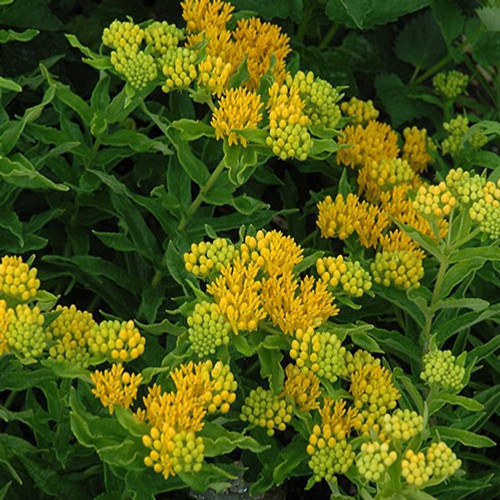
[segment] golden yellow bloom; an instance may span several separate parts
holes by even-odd
[[[231,63],[225,63],[221,57],[218,57],[208,54],[204,60],[198,65],[198,84],[207,88],[211,94],[221,97],[222,93],[228,88],[228,82],[233,69]]]
[[[416,252],[421,254],[423,259],[424,254],[419,248],[417,243],[409,236],[405,233],[399,229],[395,229],[387,234],[380,236],[379,241],[380,246],[384,252],[393,252],[397,250],[407,250]]]
[[[420,285],[419,280],[423,277],[424,271],[422,262],[425,254],[422,250],[415,251],[409,250],[395,250],[393,251],[387,251],[377,252],[374,260],[371,265],[372,274],[375,282],[387,287],[392,286],[406,290],[410,288],[418,288]]]
[[[379,115],[379,111],[374,106],[372,100],[364,101],[353,96],[349,101],[341,102],[340,108],[344,115],[350,118],[350,122],[354,124],[365,124],[371,120],[376,120]]]
[[[434,158],[430,155],[428,151],[435,151],[437,147],[427,135],[426,129],[419,129],[414,126],[412,127],[406,127],[403,131],[403,136],[405,140],[403,147],[402,156],[403,159],[407,160],[413,170],[419,174],[427,170],[428,166],[434,164]]]
[[[319,386],[320,381],[311,370],[306,375],[297,365],[289,364],[285,369],[286,377],[283,392],[285,395],[292,398],[300,409],[305,412],[319,408],[319,404],[317,400],[321,393]]]
[[[214,110],[211,124],[215,130],[215,135],[217,139],[222,139],[227,138],[229,145],[236,144],[240,144],[245,147],[249,141],[235,130],[245,129],[256,129],[262,118],[262,103],[259,95],[244,88],[237,88],[226,91],[219,102],[219,106]]]
[[[291,271],[288,271],[279,276],[272,276],[262,280],[262,292],[261,297],[263,307],[274,325],[278,326],[283,332],[291,335],[298,329],[306,330],[310,327],[316,327],[322,324],[330,317],[338,314],[338,309],[333,303],[334,297],[327,289],[327,284],[321,281],[316,282],[313,277],[306,277],[300,282],[295,279]]]
[[[322,408],[319,412],[322,419],[322,434],[327,440],[329,432],[337,439],[342,440],[349,436],[352,430],[359,428],[359,421],[358,410],[354,408],[348,408],[346,411],[346,404],[345,400],[341,399],[335,401],[331,397],[326,397]]]
[[[363,166],[369,161],[379,162],[385,159],[389,160],[398,156],[399,152],[399,148],[397,145],[397,135],[389,125],[374,120],[370,120],[365,128],[360,125],[355,126],[349,125],[343,129],[344,136],[338,140],[339,145],[350,145],[350,147],[339,149],[337,153],[337,162],[344,165],[352,167]]]
[[[250,236],[246,236],[239,249],[242,260],[249,262],[256,262],[262,269],[266,273],[270,276],[275,276],[287,272],[292,271],[295,265],[301,262],[303,258],[302,254],[303,250],[300,246],[296,244],[293,238],[289,236],[285,236],[279,231],[270,231],[266,232],[259,230],[255,237]]]
[[[23,262],[22,256],[5,256],[1,259],[0,266],[0,294],[17,302],[27,302],[35,297],[40,286],[40,282],[37,278],[37,268],[30,268],[28,264]]]
[[[10,351],[9,350],[8,342],[6,336],[10,320],[7,311],[8,307],[6,301],[2,299],[0,302],[0,355]]]
[[[444,181],[436,185],[422,185],[418,190],[412,204],[413,208],[418,212],[425,217],[432,217],[441,218],[449,216],[453,208],[458,203],[456,199],[448,188]]]
[[[234,47],[234,43],[231,37],[231,32],[214,27],[206,26],[203,32],[195,33],[188,36],[185,45],[192,48],[203,42],[206,43],[205,50],[207,54],[213,57],[219,57],[226,63],[230,63],[234,71],[236,69],[230,61],[230,55]]]
[[[360,243],[365,247],[368,248],[376,247],[379,239],[383,232],[391,223],[390,219],[387,216],[379,207],[363,201],[360,205],[359,222],[356,228]]]
[[[317,204],[319,212],[318,217],[317,224],[320,229],[322,237],[327,238],[337,237],[341,239],[346,239],[359,227],[362,211],[360,208],[359,198],[355,195],[349,193],[345,199],[343,195],[338,194],[333,202],[331,195],[326,196],[325,199]]]
[[[280,27],[271,23],[263,22],[258,18],[251,18],[238,21],[237,27],[233,32],[234,45],[233,52],[228,56],[235,69],[244,61],[245,55],[248,72],[250,76],[246,86],[254,91],[258,88],[261,77],[265,75],[271,66],[271,57],[275,56],[275,62],[272,72],[275,82],[281,85],[286,77],[285,60],[291,49],[289,45],[289,37],[281,31]]]
[[[95,386],[92,392],[96,398],[100,399],[102,404],[109,409],[111,415],[114,411],[114,404],[125,408],[129,408],[137,396],[138,387],[142,380],[142,376],[126,372],[121,364],[113,364],[112,368],[103,372],[96,370],[90,377]]]
[[[241,329],[251,331],[257,329],[259,320],[263,319],[266,315],[261,303],[260,295],[259,295],[262,285],[256,278],[260,268],[258,264],[252,262],[248,263],[244,262],[241,258],[236,258],[230,265],[222,267],[220,272],[221,274],[216,280],[207,286],[207,292],[213,296],[219,307],[221,313],[231,325],[233,332],[237,335]]]
[[[183,18],[186,22],[187,32],[198,32],[203,31],[207,28],[212,28],[220,30],[224,30],[227,22],[232,18],[232,13],[234,10],[234,6],[227,2],[219,0],[185,0],[180,4],[183,10],[182,14]]]

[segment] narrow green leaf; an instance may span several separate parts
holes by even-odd
[[[470,411],[475,412],[483,410],[484,406],[479,402],[473,399],[462,396],[452,394],[442,393],[435,397],[437,402],[443,402],[448,404],[461,406],[465,408]]]
[[[182,118],[171,123],[171,126],[180,131],[179,138],[185,141],[193,141],[198,139],[202,137],[214,137],[215,135],[214,128],[211,126],[201,121]]]
[[[492,447],[496,445],[495,441],[486,436],[478,434],[465,430],[442,426],[436,426],[431,429],[438,433],[441,438],[452,441],[457,441],[467,446],[478,448]]]
[[[16,92],[21,92],[22,88],[19,84],[12,80],[0,76],[0,88]]]
[[[469,261],[473,261],[476,259],[480,259],[484,261],[500,261],[500,248],[497,246],[488,246],[484,247],[480,247],[468,248],[462,249],[454,253],[450,257],[450,263],[456,263]]]
[[[444,276],[441,287],[439,291],[437,299],[442,300],[450,294],[454,287],[466,279],[472,273],[474,273],[484,265],[485,261],[480,258],[472,258],[472,259],[456,263],[447,270]]]
[[[442,300],[437,303],[435,307],[436,310],[443,309],[458,309],[462,308],[471,309],[475,311],[481,311],[489,307],[490,303],[485,300],[477,298],[447,298],[449,299]]]
[[[352,342],[356,345],[369,352],[382,353],[384,352],[382,348],[379,345],[368,333],[364,332],[355,332],[350,335]]]
[[[283,354],[280,350],[272,349],[268,349],[261,347],[257,350],[260,363],[260,374],[262,378],[268,378],[269,380],[270,389],[276,394],[282,390],[284,382],[284,371],[281,365],[281,361],[283,358]]]
[[[476,358],[476,363],[481,360],[489,356],[498,349],[500,348],[500,335],[497,335],[488,342],[473,349],[469,351],[468,356],[472,359]]]
[[[104,232],[92,231],[105,245],[116,250],[124,252],[133,252],[138,250],[136,245],[130,241],[128,237],[122,233],[114,233]]]
[[[34,39],[41,31],[34,29],[28,29],[24,31],[19,32],[12,30],[8,30],[0,29],[0,44],[6,43],[11,41],[24,42],[28,42]]]

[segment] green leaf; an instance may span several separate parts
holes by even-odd
[[[355,332],[350,335],[352,342],[356,345],[369,352],[382,353],[384,352],[382,348],[379,345],[369,334],[365,332],[359,331],[360,332]]]
[[[435,397],[433,401],[435,401],[438,403],[448,403],[448,404],[461,406],[466,409],[470,411],[475,412],[483,410],[484,406],[479,402],[473,399],[462,396],[452,394],[442,393]]]
[[[12,483],[12,481],[8,481],[0,490],[0,500],[4,500]]]
[[[474,258],[462,261],[450,267],[445,274],[436,299],[441,300],[449,295],[455,286],[467,279],[470,274],[475,272],[483,266],[485,262],[482,258]]]
[[[81,60],[96,69],[101,70],[114,69],[110,61],[109,57],[100,55],[92,51],[87,47],[80,43],[80,42],[76,36],[71,34],[65,34],[66,37],[72,47],[76,48],[82,52],[86,57]]]
[[[270,205],[259,200],[251,197],[245,194],[235,197],[231,197],[228,204],[232,206],[240,213],[246,215],[251,215],[257,211],[270,209]]]
[[[475,311],[481,311],[487,308],[491,304],[487,301],[482,299],[476,298],[465,298],[461,299],[451,298],[447,298],[449,299],[442,300],[437,303],[434,310],[445,309],[458,309],[462,308],[471,309]]]
[[[12,212],[4,211],[0,211],[0,227],[5,229],[9,231],[13,235],[17,238],[20,246],[24,246],[23,231],[23,226],[16,213]]]
[[[165,155],[172,154],[171,150],[167,146],[164,141],[151,139],[144,134],[133,130],[125,129],[121,129],[111,134],[106,134],[101,137],[100,140],[103,145],[119,147],[122,146],[126,146],[139,153],[154,152],[160,152]]]
[[[272,349],[267,349],[263,347],[260,347],[257,352],[259,357],[260,365],[260,374],[262,378],[268,378],[270,389],[276,394],[280,392],[283,388],[284,380],[284,371],[281,365],[281,361],[284,356],[280,350]]]
[[[476,9],[476,13],[481,20],[488,31],[499,32],[500,30],[500,7],[484,7]]]
[[[429,253],[435,257],[438,261],[442,261],[443,253],[438,243],[432,238],[422,233],[413,227],[407,224],[400,223],[399,221],[395,220],[395,223],[399,229],[400,229],[409,236],[416,242],[424,249]]]
[[[211,126],[199,120],[193,120],[184,118],[171,122],[171,126],[180,131],[179,138],[185,141],[193,141],[198,139],[202,137],[214,137],[215,135],[214,128]]]
[[[271,4],[264,0],[233,0],[232,2],[236,7],[237,10],[246,10],[258,12],[260,16],[269,20],[276,17],[284,19],[289,18],[297,23],[302,19],[303,11],[303,0],[277,0]]]
[[[478,434],[465,430],[442,426],[435,426],[431,429],[439,434],[440,438],[452,441],[457,441],[466,446],[477,448],[491,447],[496,446],[496,442],[486,436]]]
[[[468,248],[462,249],[452,254],[449,259],[450,263],[454,263],[472,261],[472,263],[475,259],[479,259],[483,261],[500,261],[500,248],[496,246],[488,246],[484,247],[480,247]]]
[[[33,40],[41,31],[34,29],[28,29],[22,32],[17,32],[9,29],[9,30],[0,29],[0,44],[6,43],[12,41],[23,42],[27,42]]]
[[[465,17],[462,11],[460,2],[453,0],[432,0],[433,13],[441,29],[443,36],[448,44],[450,45],[462,34],[465,27]]]
[[[16,92],[20,92],[22,91],[22,87],[17,83],[12,80],[4,78],[0,76],[0,88]]]
[[[134,243],[130,241],[128,237],[122,233],[112,233],[104,232],[92,231],[104,244],[110,248],[123,252],[130,252],[137,251],[137,247]]]
[[[487,343],[479,346],[469,351],[468,356],[472,359],[476,359],[476,363],[481,360],[490,356],[495,351],[500,348],[500,336],[497,335]]]
[[[438,25],[430,9],[424,13],[411,19],[399,33],[395,45],[395,52],[400,59],[412,65],[417,68],[428,68],[441,59],[446,52],[446,47]]]
[[[281,449],[279,455],[282,460],[278,465],[274,467],[273,476],[276,485],[278,486],[290,478],[298,475],[297,472],[308,462],[308,457],[305,453],[305,448],[307,447],[307,443],[304,439],[297,435],[294,438],[285,448]]]

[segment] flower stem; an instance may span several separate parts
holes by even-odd
[[[188,208],[186,212],[181,219],[178,226],[178,231],[183,231],[191,220],[201,204],[205,195],[212,189],[222,172],[224,171],[225,167],[224,159],[222,159],[213,172],[205,184],[201,187],[199,192],[197,196]]]

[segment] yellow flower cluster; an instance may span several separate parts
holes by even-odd
[[[274,154],[284,160],[291,158],[296,158],[302,162],[306,159],[312,145],[312,140],[307,128],[309,122],[309,118],[305,113],[305,102],[300,98],[299,91],[299,87],[293,83],[289,86],[285,84],[281,85],[275,81],[269,90],[269,99],[267,104],[269,117],[269,134],[266,140],[267,145],[271,148]]]
[[[364,366],[350,375],[350,387],[349,391],[353,396],[355,408],[359,411],[359,416],[361,420],[361,433],[368,436],[371,427],[377,432],[380,430],[380,419],[389,411],[394,409],[401,395],[392,382],[392,374],[386,369],[380,366],[369,364]]]
[[[94,331],[96,324],[90,312],[77,310],[75,304],[68,308],[58,305],[55,311],[60,313],[55,320],[51,322],[47,328],[46,332],[48,340],[54,343],[49,349],[49,357],[61,361],[66,361],[72,364],[82,367],[87,367],[90,360],[90,356],[89,345],[91,341],[90,338]]]
[[[345,116],[349,117],[351,122],[355,125],[366,125],[369,121],[378,119],[379,111],[374,106],[372,100],[364,101],[353,96],[349,101],[343,102],[340,106],[341,110]]]
[[[296,366],[306,374],[314,373],[319,377],[334,382],[338,379],[338,377],[345,374],[346,370],[345,355],[346,357],[346,348],[341,345],[341,342],[333,332],[325,331],[315,332],[313,328],[308,328],[306,331],[299,329],[295,332],[295,337],[292,342],[289,354],[292,359],[296,360]]]
[[[211,94],[220,98],[225,90],[227,89],[228,83],[233,70],[232,64],[224,61],[221,57],[215,56],[208,54],[204,60],[198,65],[198,84],[201,86],[206,87]],[[237,112],[232,112],[229,116],[235,116]],[[250,96],[249,100],[253,98]]]
[[[347,146],[339,149],[337,153],[337,162],[346,166],[355,167],[364,166],[367,162],[389,160],[397,157],[399,153],[399,148],[397,144],[398,139],[396,134],[389,125],[374,120],[370,120],[366,126],[358,125],[354,126],[350,125],[343,129],[344,136],[338,140],[338,144]]]
[[[379,443],[377,440],[373,442],[364,442],[361,446],[361,451],[356,458],[356,466],[359,473],[364,477],[366,481],[373,482],[378,482],[387,470],[397,459],[397,453],[393,450],[390,451],[390,446],[388,442]]]
[[[420,285],[419,280],[423,277],[424,271],[422,262],[424,257],[423,251],[403,250],[396,250],[394,251],[387,251],[377,252],[371,266],[372,275],[375,282],[387,287],[392,286],[406,290],[412,287],[417,289]]]
[[[145,338],[142,336],[132,320],[121,322],[117,320],[108,320],[95,325],[88,340],[90,351],[95,355],[104,355],[111,361],[118,361],[125,362],[136,359],[143,354],[145,347]]]
[[[295,403],[301,411],[306,412],[319,408],[318,397],[322,394],[319,387],[320,381],[311,370],[306,373],[296,365],[288,364],[285,369],[286,376],[283,391],[284,395],[290,397]]]
[[[346,373],[349,378],[354,372],[359,371],[362,367],[370,365],[371,366],[380,366],[380,359],[373,357],[369,352],[362,349],[359,349],[354,352],[354,354],[350,351],[346,351],[345,355]]]
[[[441,182],[436,185],[424,185],[420,186],[413,201],[412,207],[424,217],[434,217],[441,218],[449,216],[457,201],[449,189],[445,182]]]
[[[337,104],[343,96],[338,90],[325,80],[314,76],[312,72],[305,73],[299,70],[294,76],[288,75],[286,79],[286,83],[288,87],[295,85],[299,88],[299,94],[305,105],[304,111],[308,118],[310,124],[324,127],[334,129],[341,117],[341,113],[340,108]]]
[[[416,453],[411,449],[407,450],[401,463],[402,477],[410,484],[420,487],[425,486],[431,479],[435,484],[454,474],[461,467],[461,462],[447,445],[443,442],[435,442],[430,445],[425,454],[423,451]]]
[[[28,302],[36,297],[41,282],[36,277],[38,272],[36,268],[30,268],[29,264],[23,262],[22,257],[18,256],[3,256],[0,265],[0,295],[8,301],[13,303],[24,302]]]
[[[142,381],[142,376],[125,372],[122,364],[113,364],[110,370],[101,371],[97,370],[89,376],[95,386],[92,391],[96,398],[100,399],[103,406],[108,408],[110,414],[113,414],[115,405],[125,408],[129,408],[137,396],[138,387]]]
[[[212,27],[220,30],[224,30],[227,23],[231,20],[234,7],[230,3],[219,0],[185,0],[180,4],[183,10],[182,14],[183,18],[186,22],[188,32],[200,32]]]
[[[500,238],[500,180],[498,180],[496,184],[491,181],[486,182],[483,188],[483,196],[472,204],[469,211],[470,218],[478,223],[480,230],[494,240]]]
[[[324,478],[328,481],[333,481],[336,474],[345,474],[354,462],[355,454],[347,439],[353,429],[359,426],[358,412],[350,407],[346,412],[344,400],[334,401],[330,398],[325,398],[323,407],[320,411],[322,421],[321,425],[315,425],[309,439],[309,443],[306,449],[310,457],[309,466],[313,471],[315,480],[319,481]]]
[[[196,80],[198,74],[196,65],[197,57],[197,51],[184,47],[176,47],[174,48],[169,48],[160,60],[162,71],[166,78],[165,84],[162,87],[163,92],[167,93],[173,90],[186,88],[190,86],[192,82]]]
[[[419,129],[414,126],[412,127],[406,127],[403,131],[404,143],[402,153],[402,158],[408,162],[415,173],[419,174],[427,170],[428,166],[434,164],[434,158],[431,156],[430,151],[435,151],[437,148],[432,139],[427,136],[427,129]]]
[[[250,91],[243,87],[226,90],[219,102],[218,106],[214,111],[211,123],[215,131],[215,135],[217,139],[223,139],[227,138],[229,145],[240,144],[246,147],[248,143],[248,139],[238,132],[238,130],[249,130],[256,129],[262,118],[262,104],[260,96],[254,92]]]
[[[212,241],[196,243],[191,244],[190,252],[185,252],[183,256],[186,270],[194,275],[197,279],[204,279],[214,274],[218,274],[221,268],[230,264],[237,254],[235,248],[228,239],[222,238],[217,238]]]
[[[8,307],[6,301],[0,298],[0,356],[5,353],[9,352],[9,349],[7,337],[7,332],[9,324],[9,317],[7,314]]]
[[[268,435],[270,436],[274,435],[276,429],[281,431],[285,430],[292,417],[293,411],[293,406],[287,400],[283,394],[276,394],[259,386],[251,391],[249,395],[245,398],[241,411],[240,418],[251,425],[265,428]]]
[[[343,254],[336,257],[331,256],[317,259],[316,264],[316,269],[321,279],[334,289],[340,286],[347,295],[353,297],[360,297],[366,292],[370,290],[372,286],[372,279],[370,273],[364,269],[359,261],[352,261],[349,259],[344,260]]]

